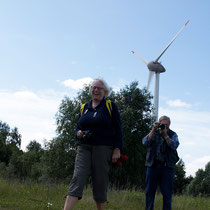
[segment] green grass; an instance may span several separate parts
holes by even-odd
[[[0,179],[0,210],[44,210],[63,209],[64,203],[64,196],[69,186],[63,185],[53,185],[47,186],[36,184],[22,184],[14,181],[12,182],[5,181]],[[105,206],[105,210],[144,210],[145,201],[144,200],[144,193],[137,191],[117,191],[113,190],[108,192],[108,198],[109,202]],[[173,210],[210,210],[210,199],[206,198],[198,197],[195,198],[187,196],[173,196]],[[83,199],[79,201],[74,210],[91,210],[96,209],[95,204],[92,198],[92,193],[90,187],[84,191]],[[155,210],[162,210],[162,199],[161,195],[157,195],[155,202]]]

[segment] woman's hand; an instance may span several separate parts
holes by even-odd
[[[114,149],[112,156],[112,163],[116,163],[119,158],[120,160],[120,153],[121,155],[120,150],[121,149],[115,148],[117,149]]]
[[[83,133],[80,129],[77,133],[77,136],[80,140],[83,136]]]

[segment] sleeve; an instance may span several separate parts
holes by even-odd
[[[149,141],[148,137],[149,135],[148,133],[142,140],[142,144],[145,146],[150,146],[151,145],[154,140],[155,142],[155,140],[157,133],[154,133],[154,134]]]
[[[81,111],[80,113],[79,111],[78,115],[77,119],[78,117],[77,124],[77,125],[74,132],[75,137],[77,138],[77,133],[80,129],[81,131],[81,129],[78,122],[79,122],[79,120],[81,116]],[[83,114],[85,112],[86,108],[86,103],[83,110]]]
[[[176,150],[178,148],[179,144],[178,134],[177,136],[176,132],[172,137],[171,139],[170,137],[169,146],[170,148],[174,150]]]
[[[142,144],[146,146],[149,145],[150,140],[149,142],[148,137],[149,134],[142,139]]]
[[[78,124],[77,122],[76,130],[75,128],[74,134],[77,139],[77,133],[80,129]]]
[[[113,101],[112,103],[112,118],[113,122],[116,132],[114,146],[114,148],[112,149],[119,148],[121,151],[123,147],[123,139],[122,124],[120,114],[116,104]]]

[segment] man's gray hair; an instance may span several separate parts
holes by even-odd
[[[163,120],[167,120],[169,123],[170,126],[171,122],[171,121],[169,117],[164,115],[165,116],[161,116],[159,119],[159,123]]]
[[[109,97],[110,92],[110,88],[104,79],[100,78],[95,78],[97,79],[94,79],[90,85],[89,92],[92,93],[92,87],[93,87],[95,82],[100,81],[102,84],[103,82],[105,93],[106,98],[108,95]]]

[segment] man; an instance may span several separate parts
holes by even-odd
[[[146,181],[146,210],[153,210],[156,190],[158,185],[163,196],[163,210],[171,210],[172,206],[172,192],[174,173],[173,169],[175,168],[176,163],[179,159],[176,150],[179,144],[178,136],[175,132],[169,129],[170,125],[170,118],[166,116],[161,116],[159,122],[155,122],[152,129],[148,135],[144,137],[142,141],[143,145],[147,146],[147,150],[146,161],[145,165],[147,166]]]

